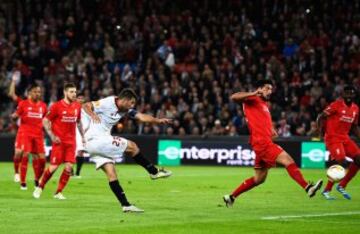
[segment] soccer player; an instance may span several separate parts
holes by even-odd
[[[347,185],[356,174],[360,166],[360,150],[356,143],[348,136],[351,129],[360,140],[360,132],[358,124],[359,114],[359,107],[353,102],[356,95],[355,87],[349,86],[345,86],[343,91],[342,98],[331,103],[322,113],[318,115],[317,121],[320,132],[320,137],[322,137],[323,126],[325,122],[325,143],[327,148],[330,152],[331,159],[336,161],[338,163],[344,165],[345,161],[346,161],[345,156],[349,156],[353,160],[350,165],[346,175],[336,187],[337,191],[341,193],[345,199],[351,199],[350,194],[345,191]],[[334,182],[329,180],[322,194],[327,200],[333,200],[334,198],[330,195]]]
[[[75,162],[75,157],[76,143],[75,138],[76,132],[75,128],[78,127],[81,134],[83,137],[83,131],[80,119],[81,115],[81,107],[80,103],[76,102],[76,85],[69,83],[64,85],[64,98],[51,106],[43,121],[44,127],[52,141],[52,151],[50,157],[50,166],[46,169],[38,187],[36,187],[33,193],[34,198],[40,198],[42,192],[46,184],[61,164],[65,162],[65,167],[60,177],[59,183],[54,198],[57,199],[62,200],[66,199],[62,192],[68,182],[70,177],[72,174],[72,167]]]
[[[43,131],[42,120],[47,110],[46,104],[40,100],[41,98],[41,88],[37,85],[33,83],[28,90],[28,98],[20,102],[16,111],[13,117],[19,117],[21,123],[19,129],[21,133],[21,139],[23,147],[23,156],[21,161],[20,180],[22,190],[27,190],[26,179],[28,159],[28,156],[31,152],[32,156],[35,182],[35,186],[38,186],[38,182],[43,172],[46,163],[45,156],[45,151]]]
[[[81,178],[80,174],[82,166],[84,162],[84,156],[86,152],[85,153],[84,145],[82,141],[81,133],[79,131],[77,127],[76,132],[76,167],[75,178]],[[80,94],[78,95],[77,96],[77,101],[81,104],[83,104],[85,102],[84,95]]]
[[[135,162],[145,168],[150,175],[151,179],[165,178],[170,176],[172,173],[163,169],[158,169],[144,157],[135,143],[121,137],[111,135],[111,130],[113,126],[117,124],[122,117],[127,116],[143,123],[160,124],[170,124],[172,120],[164,118],[159,119],[149,115],[137,112],[134,108],[137,100],[137,96],[133,90],[124,88],[118,96],[112,96],[93,102],[84,103],[83,108],[86,113],[82,118],[83,124],[85,131],[86,144],[85,148],[96,164],[96,169],[102,169],[106,175],[111,189],[121,204],[123,212],[142,212],[144,211],[130,204],[126,197],[123,189],[118,180],[115,167],[115,158],[124,154],[131,156]]]
[[[22,158],[23,152],[22,134],[22,130],[19,126],[16,136],[14,147],[14,155],[13,159],[14,165],[14,172],[15,172],[14,176],[14,180],[16,183],[20,182],[19,166],[20,166]],[[14,72],[12,78],[11,84],[10,84],[8,96],[12,98],[12,100],[16,103],[17,107],[19,104],[23,99],[16,95],[15,88],[15,84],[16,80],[20,78],[19,76],[20,76],[19,72]],[[17,118],[17,115],[14,113],[11,118]],[[25,170],[27,170],[27,162],[25,165],[25,161],[24,159]]]
[[[273,128],[271,116],[267,103],[273,90],[272,82],[268,80],[259,80],[256,85],[257,89],[252,92],[239,92],[232,95],[231,98],[234,102],[243,104],[243,108],[247,121],[250,133],[250,143],[256,155],[255,160],[255,175],[247,179],[230,195],[225,195],[223,199],[227,207],[231,207],[234,203],[235,199],[241,194],[263,183],[267,177],[268,171],[270,168],[276,165],[276,163],[283,165],[292,179],[294,180],[305,190],[309,197],[313,197],[320,188],[322,184],[322,180],[317,181],[315,184],[306,182],[301,172],[290,155],[279,146],[272,141],[272,138],[278,136]]]

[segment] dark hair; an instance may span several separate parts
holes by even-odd
[[[258,80],[255,85],[257,89],[258,88],[262,87],[267,84],[272,85],[273,85],[272,81],[270,80]]]
[[[123,89],[120,93],[118,97],[121,99],[130,99],[134,98],[136,101],[138,98],[138,97],[134,90],[129,88],[125,88],[127,89]]]
[[[35,84],[31,84],[28,89],[28,93],[29,92],[36,88],[40,88],[40,86],[38,84],[34,83]]]
[[[344,92],[349,91],[351,91],[356,92],[355,88],[351,85],[346,85],[343,89]]]
[[[65,91],[69,89],[70,88],[76,88],[76,85],[73,83],[65,83],[64,85],[64,89]]]

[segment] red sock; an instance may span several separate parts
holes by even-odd
[[[71,175],[71,174],[64,169],[59,180],[59,184],[57,189],[56,194],[63,191],[64,188],[68,182]]]
[[[27,155],[24,155],[21,160],[20,169],[20,179],[21,183],[26,183],[27,165],[28,167],[28,159]]]
[[[21,161],[21,157],[17,157],[15,155],[13,159],[14,163],[14,168],[15,174],[18,174],[19,172],[19,166]]]
[[[38,176],[39,180],[42,176],[44,172],[46,164],[46,159],[44,158],[39,158],[38,161],[39,169],[38,174],[39,178]]]
[[[286,169],[288,173],[292,178],[294,180],[302,187],[305,189],[306,188],[308,184],[303,177],[303,176],[299,169],[295,163],[293,163],[286,167]]]
[[[324,192],[327,191],[325,192],[330,192],[331,191],[334,184],[335,183],[329,180],[328,181],[328,182],[324,190]]]
[[[44,189],[45,186],[48,181],[52,176],[53,174],[48,170],[50,169],[46,169],[42,177],[41,181],[39,185],[40,188]]]
[[[34,180],[37,181],[39,180],[39,160],[37,158],[33,158],[32,160],[32,164],[34,173]]]
[[[344,187],[342,188],[346,188],[347,185],[350,181],[357,173],[359,169],[359,167],[354,164],[356,163],[351,163],[347,172],[345,176],[341,181],[339,184],[339,186]]]
[[[233,191],[232,196],[236,198],[238,196],[242,193],[243,193],[251,189],[256,186],[254,179],[254,177],[252,177],[247,179],[246,179],[240,186]]]

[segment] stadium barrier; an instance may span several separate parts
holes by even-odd
[[[137,143],[144,155],[152,161],[162,166],[193,165],[232,166],[253,166],[254,162],[255,154],[248,143],[248,138],[243,136],[239,137],[172,137],[156,136],[124,135],[122,136]],[[303,168],[324,168],[330,165],[329,157],[329,153],[326,149],[324,143],[320,141],[314,141],[310,138],[306,137],[293,137],[289,138],[280,138],[275,141],[294,158],[297,165]],[[0,142],[1,154],[0,161],[12,161],[13,151],[15,136],[13,135],[4,134],[0,136]],[[125,157],[118,162],[129,164],[134,163],[131,157]],[[51,146],[47,140],[47,144],[46,151],[48,156],[51,150]]]

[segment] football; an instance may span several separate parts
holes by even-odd
[[[330,167],[329,167],[327,171],[327,177],[334,182],[338,182],[342,179],[344,178],[346,172],[344,168],[340,165],[334,165]]]

